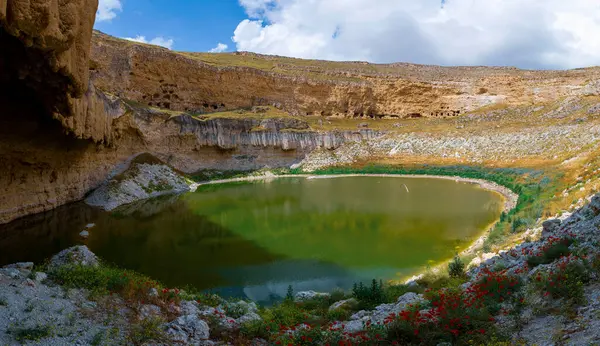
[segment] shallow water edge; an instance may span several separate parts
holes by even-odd
[[[453,180],[457,182],[462,182],[479,185],[480,188],[494,192],[500,195],[504,201],[504,207],[502,211],[507,213],[511,210],[516,207],[519,195],[510,189],[494,182],[482,179],[468,178],[456,176],[417,174],[362,174],[358,173],[350,174],[333,174],[325,175],[303,174],[290,174],[276,175],[268,172],[264,175],[233,178],[216,180],[191,184],[191,191],[194,192],[200,186],[206,185],[223,184],[234,182],[268,180],[272,179],[285,178],[303,177],[307,179],[328,179],[350,177],[379,177],[429,179],[436,179]],[[485,242],[498,220],[488,224],[480,236],[476,238],[470,246],[459,253],[460,256],[466,256],[473,255],[478,251],[482,249]],[[397,283],[407,282],[423,274],[423,270],[411,276],[408,276],[402,280],[392,280]],[[439,263],[432,270],[438,270],[447,265],[449,260]]]

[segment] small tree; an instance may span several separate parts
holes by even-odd
[[[456,278],[464,276],[464,273],[465,265],[461,258],[457,254],[453,259],[448,265],[449,276],[453,278]]]
[[[293,301],[294,299],[294,291],[292,285],[289,285],[287,291],[286,297],[286,301]]]

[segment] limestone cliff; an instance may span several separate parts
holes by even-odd
[[[289,165],[302,159],[305,154],[317,146],[333,148],[345,140],[362,140],[361,132],[316,133],[305,124],[291,128],[275,119],[263,124],[258,120],[218,119],[203,121],[186,114],[174,115],[164,111],[124,103],[121,99],[97,89],[89,77],[89,51],[97,0],[0,0],[0,139],[0,163],[4,172],[0,176],[0,223],[5,223],[21,216],[48,210],[63,204],[81,199],[91,190],[101,185],[109,175],[123,169],[131,157],[148,152],[188,173],[203,168],[250,169],[259,167]],[[370,131],[362,131],[368,138],[372,137]],[[299,126],[303,131],[295,132]]]
[[[574,94],[599,91],[590,82],[600,78],[600,69],[596,68],[561,71],[528,71],[511,68],[473,67],[447,67],[405,64],[371,64],[359,62],[337,62],[305,60],[241,52],[217,54],[176,52],[160,47],[121,40],[95,31],[92,42],[92,65],[98,87],[128,99],[163,108],[194,113],[206,113],[262,105],[272,105],[296,115],[314,115],[354,117],[453,117],[489,104],[498,103],[517,105],[543,102]]]
[[[35,91],[36,97],[48,114],[61,122],[66,130],[81,138],[90,138],[96,141],[108,141],[110,134],[110,117],[105,112],[102,100],[98,98],[94,88],[88,88],[90,42],[98,0],[72,0],[68,1],[50,0],[25,1],[19,0],[0,0],[0,44],[2,51],[0,58],[0,83],[10,86],[18,84]]]

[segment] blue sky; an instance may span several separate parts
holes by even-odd
[[[224,43],[233,48],[231,37],[238,24],[247,16],[237,0],[121,0],[122,11],[118,11],[116,17],[110,20],[96,21],[95,28],[110,35],[118,37],[132,37],[143,36],[150,40],[157,37],[173,40],[173,49],[187,51],[207,51],[216,47],[218,43]]]
[[[512,66],[535,69],[562,69],[600,65],[600,40],[594,38],[600,37],[600,0],[248,0],[99,0],[96,28],[111,35],[161,45],[174,50],[191,51],[244,51],[313,59],[364,61],[380,63],[403,62],[443,65],[481,65]]]

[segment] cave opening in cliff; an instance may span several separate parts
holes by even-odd
[[[46,53],[38,49],[27,47],[25,43],[11,35],[2,27],[0,27],[0,69],[0,103],[4,117],[18,113],[17,117],[11,116],[12,120],[25,120],[30,121],[35,120],[41,122],[47,127],[56,122],[52,120],[52,112],[56,111],[68,115],[66,94],[69,92],[68,79],[52,70],[48,62],[50,60]]]

